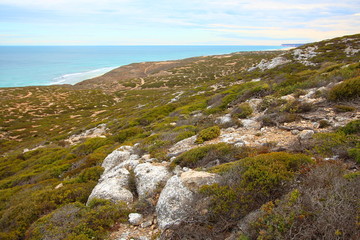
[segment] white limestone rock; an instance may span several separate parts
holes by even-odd
[[[298,137],[300,140],[304,140],[311,139],[314,134],[314,131],[312,130],[304,130],[300,132],[298,136]]]
[[[194,192],[197,192],[201,186],[206,185],[210,185],[216,183],[220,181],[220,176],[216,174],[212,173],[191,170],[181,174],[181,180],[184,185],[190,190]]]
[[[261,123],[257,121],[254,119],[246,119],[242,120],[243,127],[246,129],[252,129],[259,130],[261,127]]]
[[[93,128],[87,130],[79,134],[70,136],[66,141],[70,143],[72,145],[76,144],[82,140],[80,139],[89,138],[101,137],[105,138],[104,134],[105,136],[107,129],[107,128],[106,124],[99,124],[99,125]]]
[[[136,226],[141,224],[143,222],[143,218],[142,214],[136,213],[130,213],[129,216],[129,223]]]
[[[204,199],[198,199],[199,197],[197,191],[201,186],[215,183],[221,180],[219,175],[190,170],[181,174],[180,177],[175,175],[169,179],[161,193],[157,204],[156,209],[158,224],[160,229],[164,229],[179,224],[193,214],[200,214],[208,207],[208,202]]]
[[[262,59],[260,63],[256,66],[249,69],[248,71],[251,71],[257,68],[264,70],[271,69],[276,67],[287,63],[291,61],[283,57],[277,57],[275,58],[274,58],[269,61]]]
[[[226,114],[226,115],[216,118],[215,123],[218,124],[224,124],[231,123],[232,121],[231,114]]]
[[[109,172],[104,175],[104,173],[100,178],[99,182],[92,191],[88,199],[88,203],[94,198],[107,199],[113,202],[123,201],[129,203],[133,202],[133,196],[131,192],[127,189],[129,180],[129,175],[130,175],[129,171],[124,168],[114,168]]]
[[[104,169],[104,173],[105,173],[110,170],[114,167],[118,165],[122,162],[129,159],[131,154],[130,151],[125,151],[121,149],[116,149],[105,158],[102,164],[102,166]]]
[[[181,153],[189,150],[193,148],[196,140],[197,136],[192,136],[192,137],[184,139],[178,142],[174,145],[168,150],[170,156],[175,156]]]
[[[134,171],[136,179],[137,193],[138,191],[139,198],[143,199],[149,197],[153,195],[157,187],[161,184],[165,184],[168,179],[172,176],[171,174],[165,166],[159,166],[149,163],[138,164]]]
[[[280,97],[281,100],[286,100],[284,101],[290,102],[295,101],[295,97],[291,95],[288,95]]]
[[[249,103],[250,107],[256,112],[256,110],[259,105],[260,104],[262,103],[262,99],[253,98],[253,99],[248,100],[245,102]]]
[[[178,176],[174,176],[169,179],[161,193],[158,201],[156,206],[156,210],[158,223],[160,229],[165,229],[173,225],[179,224],[188,216],[193,212],[193,209],[195,194],[187,188],[182,182]]]
[[[310,46],[308,47],[304,49],[296,49],[292,51],[294,59],[303,64],[307,66],[314,66],[317,65],[309,60],[319,54],[315,51],[319,48],[316,46],[312,47]]]

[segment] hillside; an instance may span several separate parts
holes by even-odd
[[[359,239],[360,149],[360,34],[305,45],[288,51],[246,52],[162,62],[136,63],[116,69],[100,77],[84,81],[73,86],[67,85],[0,89],[0,239],[230,239]]]

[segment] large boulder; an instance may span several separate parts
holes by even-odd
[[[127,149],[123,148],[121,149],[116,149],[105,158],[102,164],[102,166],[104,169],[104,173],[108,171],[119,164],[120,163],[130,158],[131,152]]]
[[[301,140],[307,140],[312,138],[314,134],[314,131],[312,130],[304,130],[300,132],[298,136],[298,139]]]
[[[174,176],[169,179],[161,193],[156,207],[159,229],[165,229],[177,225],[195,214],[200,214],[207,206],[207,202],[203,199],[199,199],[198,189],[202,186],[212,184],[217,182],[221,179],[219,175],[190,170],[181,174],[181,176]]]
[[[173,225],[179,224],[188,216],[193,212],[193,208],[195,195],[196,194],[191,191],[183,184],[178,176],[174,176],[169,179],[161,193],[158,201],[156,206],[156,210],[159,228],[161,229],[165,229]]]
[[[222,125],[231,123],[232,121],[231,114],[226,114],[226,115],[216,118],[215,123],[218,124]]]
[[[194,192],[197,192],[201,186],[214,184],[220,181],[220,176],[216,174],[205,172],[191,170],[181,174],[181,180],[184,185],[190,190]]]
[[[168,156],[173,157],[171,156],[176,156],[193,148],[196,146],[195,143],[197,136],[193,136],[182,140],[178,142],[174,145],[167,151],[169,152]]]
[[[255,119],[253,118],[249,119],[246,119],[242,120],[243,127],[246,129],[250,129],[259,130],[261,127],[261,123]]]
[[[88,204],[93,198],[107,199],[113,202],[123,201],[129,203],[133,202],[133,194],[127,189],[129,184],[129,178],[130,174],[128,170],[124,168],[114,168],[107,173],[102,175],[98,183],[92,191],[88,199]]]
[[[139,198],[144,198],[152,196],[156,190],[159,185],[164,184],[165,184],[167,180],[171,177],[172,174],[168,171],[167,167],[154,165],[150,163],[144,163],[136,166],[134,170],[135,175],[136,179],[136,185]]]
[[[132,152],[134,152],[134,147],[130,146],[122,146],[111,153],[105,158],[102,164],[102,166],[104,169],[104,173],[105,173],[115,167],[119,166],[129,168],[127,167],[134,168],[138,163],[139,165],[139,161],[140,157]]]

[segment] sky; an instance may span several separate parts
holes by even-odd
[[[54,0],[0,0],[0,45],[279,45],[283,43],[307,43],[352,34],[360,33],[360,0],[204,0]]]

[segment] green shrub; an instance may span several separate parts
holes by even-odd
[[[72,152],[78,156],[84,156],[89,154],[93,152],[97,149],[101,147],[110,143],[111,141],[106,138],[97,137],[95,138],[90,138],[88,139],[83,143],[77,146]]]
[[[290,113],[304,113],[308,112],[312,110],[312,105],[309,103],[304,103],[296,100],[296,101],[289,102],[289,103],[284,106],[281,110]]]
[[[348,140],[345,134],[341,132],[337,133],[317,133],[313,136],[314,142],[312,145],[313,146],[312,148],[314,152],[323,156],[329,156],[337,155],[342,152],[346,151]]]
[[[133,138],[144,132],[143,128],[139,127],[132,127],[120,131],[114,136],[114,140],[120,143],[122,143],[129,139]]]
[[[296,239],[303,240],[316,238],[333,240],[340,239],[357,239],[358,233],[358,222],[359,218],[358,211],[354,210],[358,206],[360,179],[358,174],[352,174],[352,176],[344,177],[344,166],[339,163],[327,163],[316,166],[309,171],[291,192],[279,200],[269,202],[263,205],[257,219],[250,225],[251,239]]]
[[[204,129],[199,132],[196,141],[194,142],[199,144],[204,142],[215,138],[219,136],[220,134],[220,128],[218,126],[215,126],[211,127]]]
[[[329,94],[329,99],[333,101],[349,100],[353,99],[358,98],[360,97],[360,77],[350,79],[346,80],[330,89]]]
[[[176,139],[175,137],[175,142],[178,142],[182,140],[193,136],[196,135],[196,132],[192,131],[187,131],[183,132],[177,135]]]
[[[179,156],[173,161],[172,165],[176,164],[185,167],[195,168],[198,167],[203,167],[215,161],[218,163],[213,163],[213,165],[221,163],[231,162],[244,155],[247,156],[250,150],[246,148],[239,148],[229,144],[223,143],[217,144],[212,144],[192,149],[184,153]]]
[[[233,112],[233,116],[240,118],[246,118],[250,116],[253,112],[253,110],[250,105],[249,103],[243,103],[239,105],[239,106],[235,108]]]
[[[360,120],[356,120],[349,122],[347,125],[341,128],[340,129],[341,132],[343,132],[348,135],[351,134],[360,134]]]
[[[26,237],[28,240],[35,239],[96,239],[100,240],[105,238],[108,230],[117,222],[126,222],[129,212],[124,204],[114,204],[107,200],[97,200],[95,199],[89,203],[89,207],[79,203],[68,204],[41,218],[32,225],[27,232]]]
[[[330,122],[326,120],[322,119],[324,120],[320,120],[319,123],[319,128],[325,128],[331,126]]]
[[[252,157],[248,157],[235,162],[227,163],[214,167],[209,171],[223,175],[224,184],[220,185],[218,184],[202,187],[201,192],[206,195],[211,197],[211,213],[214,219],[229,218],[233,220],[240,218],[252,210],[269,200],[275,199],[283,194],[286,189],[286,183],[289,183],[302,166],[312,162],[309,156],[298,154],[294,154],[279,152],[272,152],[274,153],[263,154]]]
[[[97,166],[93,167],[84,169],[80,174],[79,173],[78,180],[80,182],[97,181],[98,181],[100,177],[104,170],[104,168],[100,166]]]
[[[339,112],[352,112],[356,110],[357,109],[351,106],[345,105],[336,105],[334,106],[335,112],[341,113]]]
[[[348,149],[348,153],[350,157],[354,159],[359,165],[360,163],[360,144],[357,144],[355,148],[352,148]]]

